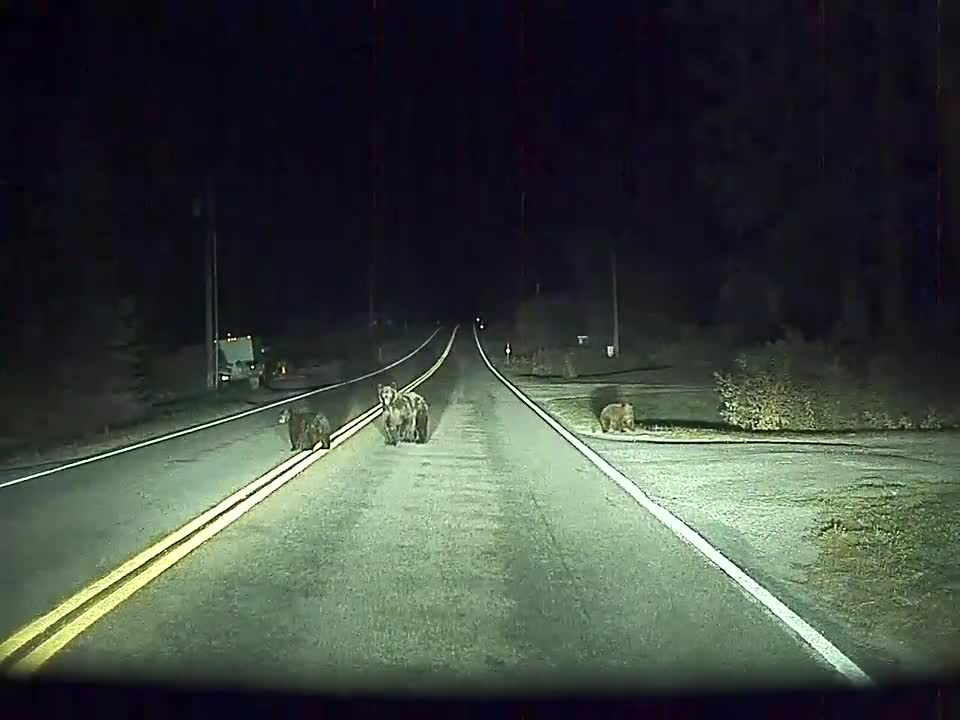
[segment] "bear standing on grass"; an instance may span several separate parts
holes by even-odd
[[[318,448],[329,449],[331,445],[330,440],[331,428],[328,419],[321,413],[314,413],[298,409],[294,410],[287,408],[281,414],[279,423],[288,425],[291,444],[291,450],[299,451],[306,450],[314,450]]]
[[[606,433],[612,430],[620,432],[627,431],[633,431],[635,426],[634,407],[629,403],[612,403],[603,408],[599,418],[602,431]]]
[[[429,407],[423,397],[412,391],[401,393],[394,382],[386,386],[378,384],[378,395],[383,411],[386,445],[397,445],[400,441],[407,442],[425,443],[427,439],[429,418]]]

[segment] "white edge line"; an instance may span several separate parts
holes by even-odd
[[[474,325],[474,339],[481,357],[488,368],[500,382],[638,503],[678,537],[692,546],[731,578],[744,590],[805,642],[831,666],[847,679],[857,685],[872,686],[875,682],[851,659],[819,632],[689,526],[668,510],[655,502],[638,488],[632,481],[572,434],[521,392],[494,367],[485,354]]]
[[[314,390],[240,413],[137,443],[25,476],[0,483],[0,489],[23,483],[41,477],[118,455],[216,426],[308,397],[317,394],[330,391],[369,378],[387,371],[408,360],[423,349],[436,337],[441,328],[437,328],[420,346],[402,358],[380,369],[352,379]]]

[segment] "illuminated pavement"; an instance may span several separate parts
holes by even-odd
[[[115,677],[327,688],[462,688],[478,691],[504,686],[566,689],[602,682],[629,686],[754,686],[836,681],[836,674],[723,575],[656,522],[505,389],[482,365],[468,333],[461,332],[446,365],[419,389],[432,405],[432,437],[426,446],[385,447],[378,426],[368,427],[106,616],[51,661],[48,670]]]
[[[0,566],[3,570],[3,590],[0,594],[0,640],[155,542],[291,456],[286,428],[277,424],[280,409],[271,409],[208,429],[8,487],[0,490]],[[335,427],[376,404],[376,385],[386,374],[317,395],[311,402],[328,414]],[[449,340],[450,332],[444,329],[421,353],[389,372],[392,379],[407,383],[433,364]],[[426,336],[419,336],[410,346],[414,349]]]

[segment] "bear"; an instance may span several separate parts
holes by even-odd
[[[429,419],[429,406],[423,397],[417,393],[410,391],[401,394],[395,382],[388,385],[378,384],[377,390],[384,417],[384,429],[387,445],[397,445],[400,441],[407,442],[425,443],[427,439]]]
[[[332,430],[331,425],[328,419],[323,413],[317,412],[313,416],[310,426],[316,440],[312,447],[315,451],[318,447],[327,450],[331,449],[331,434]]]
[[[410,391],[404,394],[410,404],[413,412],[411,420],[408,425],[408,433],[406,439],[422,445],[427,441],[429,420],[429,405],[423,397],[416,392]]]
[[[331,449],[331,427],[329,421],[323,413],[314,413],[300,409],[292,410],[288,408],[281,413],[279,423],[288,425],[292,451],[324,449]]]
[[[635,418],[633,405],[629,403],[612,403],[605,406],[600,414],[600,423],[602,431],[606,433],[612,430],[620,432],[627,431],[633,431],[635,427]]]
[[[402,431],[405,423],[403,409],[396,404],[389,402],[385,402],[384,398],[381,398],[381,404],[383,408],[383,426],[385,437],[385,441],[387,445],[397,445],[401,438]]]

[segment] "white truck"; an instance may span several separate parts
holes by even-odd
[[[265,350],[256,339],[249,335],[245,336],[234,337],[228,334],[226,338],[218,340],[219,370],[219,379],[220,383],[247,380],[252,388],[256,389],[259,385],[265,367],[264,358]]]

